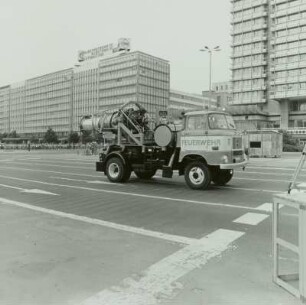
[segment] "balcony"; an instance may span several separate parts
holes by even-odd
[[[242,39],[238,41],[232,43],[232,46],[237,46],[242,45],[249,44],[262,41],[266,41],[267,40],[267,36],[263,35],[264,36],[258,36],[246,39]]]
[[[259,66],[263,66],[267,65],[267,62],[265,61],[249,61],[251,62],[239,63],[233,64],[231,68],[232,70],[244,68],[251,67]]]
[[[301,89],[285,90],[272,92],[270,93],[270,97],[276,99],[290,99],[302,97],[306,97],[306,89],[299,88]]]
[[[267,11],[261,11],[263,12],[258,12],[254,13],[246,14],[238,17],[236,16],[232,18],[231,24],[239,23],[243,21],[246,21],[258,18],[265,17],[267,16]]]
[[[260,91],[264,91],[266,90],[266,86],[262,85],[260,86],[256,86],[252,85],[254,86],[246,86],[238,88],[233,88],[232,91],[233,93],[246,92]]]
[[[251,32],[256,31],[254,30],[266,29],[267,27],[267,23],[264,23],[260,24],[249,26],[244,27],[240,28],[235,28],[231,30],[231,34],[232,36],[244,33]]]
[[[267,4],[267,0],[252,0],[254,1],[244,2],[243,4],[237,5],[239,4],[234,4],[233,7],[232,12],[235,12],[243,10],[252,8],[258,6],[259,6]]]
[[[232,58],[237,58],[250,55],[254,55],[258,54],[267,53],[267,49],[265,48],[261,48],[257,49],[259,48],[253,49],[255,48],[251,49],[253,48],[247,50],[243,50],[238,52],[237,51],[232,54],[231,57]]]

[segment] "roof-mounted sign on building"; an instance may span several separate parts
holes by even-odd
[[[96,48],[84,51],[84,50],[79,51],[78,54],[78,61],[80,62],[88,60],[99,57],[101,57],[115,53],[121,51],[130,51],[130,39],[126,38],[120,38],[117,43],[113,43],[109,44]]]

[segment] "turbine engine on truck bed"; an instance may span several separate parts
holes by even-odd
[[[91,115],[83,116],[80,123],[80,128],[81,132],[99,132],[102,136],[115,139],[118,144],[123,143],[133,143],[139,145],[150,144],[164,147],[169,145],[174,141],[175,135],[175,126],[172,124],[160,124],[155,127],[156,123],[150,119],[146,110],[146,109],[137,103],[130,102],[117,109],[112,109],[104,111],[101,115]]]

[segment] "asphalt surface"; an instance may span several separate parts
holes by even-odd
[[[132,176],[128,182],[123,184],[111,184],[104,175],[95,171],[96,156],[86,156],[74,151],[0,151],[0,304],[26,304],[37,305],[46,304],[93,305],[122,304],[126,305],[169,304],[181,305],[226,304],[302,304],[299,300],[272,282],[272,229],[271,205],[274,194],[286,191],[291,177],[300,157],[298,153],[285,154],[281,159],[251,159],[246,171],[237,170],[231,182],[225,187],[211,186],[207,191],[195,191],[188,188],[183,178],[176,176],[172,179],[163,179],[159,172],[152,180],[144,181]],[[296,242],[297,218],[293,211],[284,209],[283,236]],[[298,259],[284,252],[281,258],[284,270],[296,271]],[[304,169],[299,179],[305,181],[306,173]]]

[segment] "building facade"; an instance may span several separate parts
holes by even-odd
[[[215,106],[218,110],[225,111],[229,111],[229,104],[231,103],[232,99],[231,83],[229,82],[216,82],[212,84],[212,90],[211,92],[207,91],[203,91],[201,95],[208,97],[212,96],[214,98],[215,102]]]
[[[79,130],[79,123],[82,116],[88,114],[98,113],[110,108],[117,108],[127,102],[133,101],[142,103],[153,118],[156,113],[156,109],[165,110],[169,104],[170,86],[170,67],[168,61],[138,51],[130,52],[125,50],[104,57],[100,56],[83,60],[72,68],[59,71],[0,88],[0,133],[10,133],[14,131],[23,136],[35,135],[41,138],[50,126],[61,138],[67,137],[70,132]]]
[[[232,0],[232,85],[233,99],[230,104],[237,121],[241,121],[241,125],[250,126],[254,128],[271,127],[291,128],[296,127],[306,127],[306,16],[306,0]]]
[[[184,111],[190,111],[208,109],[216,109],[216,100],[210,97],[207,97],[199,94],[189,93],[181,91],[171,89],[170,91],[170,95],[169,104],[167,108],[170,114],[172,114],[177,117],[178,116]]]

